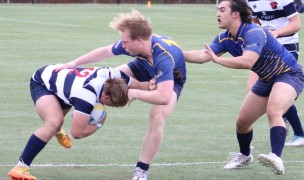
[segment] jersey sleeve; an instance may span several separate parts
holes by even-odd
[[[222,55],[223,53],[227,52],[227,51],[224,44],[225,41],[219,41],[220,37],[220,35],[219,35],[214,39],[213,43],[212,43],[209,45],[212,51],[218,56]]]
[[[112,53],[115,55],[130,55],[127,51],[126,52],[122,45],[122,41],[121,40],[116,42],[115,42],[112,47]]]
[[[252,51],[260,55],[263,49],[263,48],[267,41],[267,35],[265,31],[261,28],[255,28],[257,29],[253,29],[247,32],[244,37],[245,41],[245,44],[244,51],[249,50],[247,51]]]
[[[74,98],[76,97],[72,98],[72,100],[74,104],[74,110],[79,112],[83,114],[90,115],[94,107],[92,104],[82,99],[78,98]]]
[[[295,7],[293,1],[294,0],[286,0],[284,1],[283,2],[283,9],[286,17],[289,18],[290,18],[298,14],[298,12]]]

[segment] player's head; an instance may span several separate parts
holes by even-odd
[[[152,29],[150,25],[150,20],[145,17],[139,12],[138,11],[133,9],[130,13],[119,13],[117,17],[114,18],[112,22],[109,23],[109,26],[115,30],[119,32],[129,31],[130,33],[130,38],[133,40],[141,39],[148,40],[150,37],[152,33]]]
[[[128,86],[124,79],[119,78],[117,79],[108,79],[104,84],[103,88],[103,92],[108,98],[109,96],[110,104],[104,104],[116,107],[121,107],[125,106],[128,102]]]
[[[231,13],[235,12],[239,12],[239,16],[240,16],[242,22],[245,23],[250,23],[252,18],[252,12],[246,1],[247,0],[221,0],[221,2],[220,4],[224,2],[224,3],[228,2],[230,3],[229,6],[231,10]],[[220,6],[219,7],[220,9]]]

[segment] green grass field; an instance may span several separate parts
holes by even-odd
[[[211,42],[220,31],[217,27],[215,14],[216,10],[215,5],[153,5],[151,9],[144,5],[112,5],[94,4],[64,5],[0,4],[0,53],[1,80],[0,100],[1,104],[0,113],[0,179],[5,180],[7,172],[15,165],[31,133],[43,124],[35,112],[29,91],[29,78],[36,69],[47,64],[62,63],[67,62],[97,47],[107,45],[121,37],[115,32],[107,25],[118,12],[129,12],[133,7],[151,18],[154,33],[165,34],[177,40],[185,50],[200,49],[205,42]],[[299,180],[304,178],[304,147],[296,148],[285,148],[282,157],[284,161],[286,174],[282,176],[276,176],[270,170],[260,166],[256,161],[257,154],[268,153],[270,149],[268,120],[263,116],[254,126],[254,164],[249,168],[238,170],[227,171],[223,169],[228,153],[232,151],[239,151],[235,133],[235,119],[245,94],[245,87],[248,74],[248,70],[234,70],[210,63],[200,65],[187,64],[188,70],[188,79],[181,97],[174,112],[167,121],[163,143],[150,168],[149,180],[225,180],[252,179],[256,180],[287,179]],[[108,119],[104,127],[100,131],[85,139],[75,140],[72,149],[63,149],[54,138],[49,143],[33,162],[31,173],[41,180],[119,180],[131,179],[134,166],[138,159],[142,141],[147,129],[147,121],[150,105],[136,100],[131,106],[120,109],[108,108]],[[116,57],[93,66],[116,66],[132,60],[128,57]],[[304,107],[303,96],[300,96],[296,103],[300,116],[304,120]],[[69,131],[71,118],[69,114],[65,121],[64,128]],[[300,42],[300,48],[303,53],[304,41]],[[304,36],[302,29],[300,36],[302,41]],[[304,65],[302,54],[299,61]]]

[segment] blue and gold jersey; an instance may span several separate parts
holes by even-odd
[[[155,77],[158,84],[159,83],[168,80],[173,80],[180,83],[184,83],[186,79],[186,70],[185,59],[182,51],[180,47],[177,42],[165,36],[158,35],[153,33],[152,38],[152,52],[153,64],[149,63],[148,58],[142,55],[137,55],[133,57],[144,62],[146,68],[145,69],[150,75],[150,77]],[[132,56],[127,52],[126,52],[122,45],[122,41],[118,41],[113,44],[112,51],[114,55],[125,55]]]
[[[286,50],[267,30],[263,28],[258,25],[250,23],[242,23],[238,30],[237,36],[233,37],[228,31],[221,33],[218,35],[210,46],[214,53],[218,55],[228,52],[234,57],[242,55],[244,51],[252,51],[258,54],[259,58],[253,66],[251,70],[258,74],[259,78],[267,81],[272,79],[283,73],[293,70],[299,65],[293,55]]]

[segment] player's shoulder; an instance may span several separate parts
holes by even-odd
[[[245,33],[253,33],[255,34],[264,33],[265,29],[259,25],[254,23],[246,23],[244,30]]]

